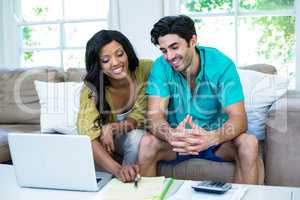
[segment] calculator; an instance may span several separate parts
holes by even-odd
[[[202,192],[213,193],[222,194],[226,192],[230,189],[231,189],[232,185],[229,183],[224,182],[220,181],[201,181],[201,182],[197,184],[192,186],[193,189],[198,192]]]

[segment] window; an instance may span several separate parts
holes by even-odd
[[[196,23],[199,44],[202,45],[216,47],[233,59],[239,66],[261,63],[265,63],[273,65],[277,68],[279,74],[287,77],[291,80],[290,89],[295,89],[296,83],[296,49],[296,4],[298,0],[218,0],[214,1],[208,0],[180,0],[180,13],[188,15],[193,18]]]
[[[85,67],[84,62],[85,45],[87,41],[93,34],[102,29],[107,29],[108,25],[109,0],[42,0],[19,0],[18,2],[19,8],[17,14],[19,20],[17,25],[20,33],[20,62],[22,67],[49,66],[58,66],[64,68],[65,70],[69,68],[80,68]]]

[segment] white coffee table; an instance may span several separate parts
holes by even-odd
[[[95,192],[80,192],[72,191],[56,190],[40,189],[22,188],[18,186],[15,175],[13,165],[8,165],[0,164],[0,200],[41,200],[39,199],[48,200],[91,200],[98,194]],[[247,185],[248,190],[243,199],[244,200],[263,200],[267,199],[276,200],[300,200],[300,188],[290,187],[259,186],[253,185]]]
[[[261,186],[249,185],[246,193],[243,199],[244,200],[292,200],[300,200],[300,188],[290,187],[267,186]]]
[[[56,200],[92,200],[96,193],[94,192],[79,192],[73,191],[42,189],[21,188],[17,183],[13,166],[9,165],[0,164],[0,200]]]

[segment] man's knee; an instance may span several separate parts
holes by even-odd
[[[247,159],[256,160],[258,155],[258,141],[254,135],[249,135],[251,134],[244,133],[238,137],[236,142],[237,144],[238,149],[238,153],[242,160],[243,159]]]
[[[160,142],[158,138],[153,135],[148,133],[149,134],[146,134],[141,138],[139,154],[139,160],[140,162],[147,161],[153,161],[155,158],[160,149]]]
[[[141,140],[140,146],[144,149],[158,152],[160,148],[160,143],[161,143],[159,139],[155,136],[149,133],[148,133],[144,135]]]

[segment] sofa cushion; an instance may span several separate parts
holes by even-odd
[[[232,182],[234,173],[234,168],[235,166],[233,162],[218,162],[201,159],[194,158],[194,159],[187,160],[175,165],[163,163],[159,163],[158,168],[158,175],[169,177],[172,177],[177,179],[192,180],[216,180],[228,182]],[[259,160],[259,169],[260,167],[259,176],[259,184],[264,184],[264,178],[265,174],[264,169],[264,164],[261,158]]]
[[[265,155],[268,155],[265,157],[266,173],[266,180],[267,184],[271,185],[292,186],[296,187],[300,187],[300,172],[299,174],[300,158],[299,150],[300,142],[299,126],[300,112],[300,93],[290,92],[288,94],[274,103],[271,108],[267,123],[267,130],[265,148]]]
[[[50,67],[41,67],[37,68],[29,68],[7,69],[1,69],[0,72],[0,123],[12,124],[14,123],[39,124],[40,108],[39,101],[33,82],[35,80],[47,81],[56,82],[64,81],[65,74],[62,69]]]
[[[40,131],[40,125],[38,124],[0,124],[0,130],[2,130],[1,133],[7,133],[16,132],[29,133],[31,132],[36,133]]]
[[[279,112],[300,112],[300,92],[296,91],[288,91],[286,95],[283,96],[278,100],[274,103],[270,109],[270,113]]]
[[[234,171],[234,164],[230,162],[216,162],[202,159],[198,159],[194,158],[196,159],[191,159],[180,163],[175,165],[170,164],[166,164],[164,163],[159,165],[159,167],[158,171],[160,175],[164,175],[168,177],[173,177],[178,179],[201,180],[221,180],[225,181],[232,180]]]
[[[86,69],[82,68],[69,68],[67,71],[67,81],[78,82],[84,81],[83,80],[86,73]]]
[[[20,124],[0,124],[0,163],[3,162],[10,160],[9,146],[8,145],[7,134],[13,132],[22,132],[27,133],[25,132],[32,133],[39,133],[40,127],[39,125]]]
[[[5,143],[0,143],[0,163],[8,161],[11,159],[9,149],[9,147],[7,143],[3,144]],[[0,138],[0,142],[2,139],[2,135]]]

